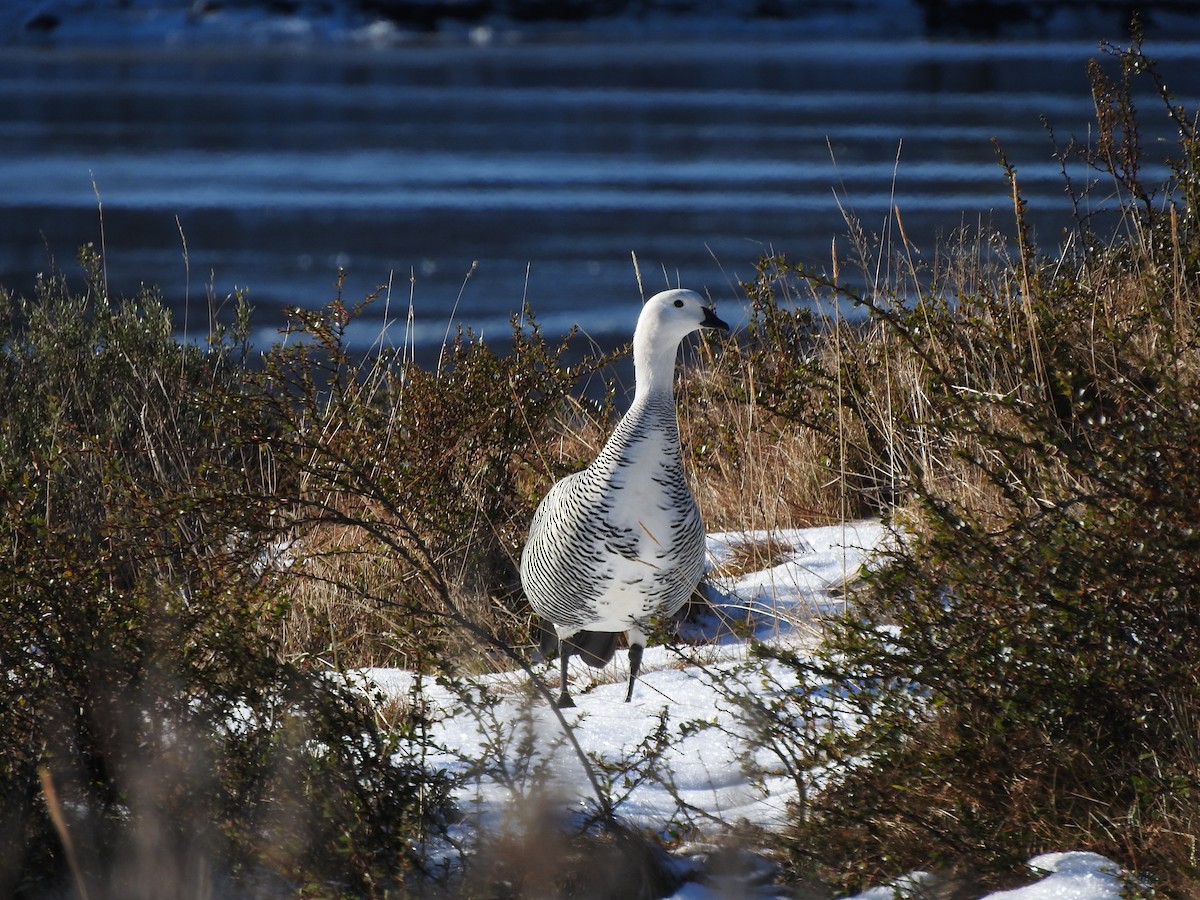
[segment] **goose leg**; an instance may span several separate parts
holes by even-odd
[[[629,649],[629,661],[630,673],[627,694],[625,702],[631,701],[635,680],[641,664],[643,650],[643,646],[638,643],[631,643]]]
[[[575,704],[569,693],[568,684],[568,666],[571,644],[569,640],[560,639],[561,692],[555,706],[560,709],[573,708]]]

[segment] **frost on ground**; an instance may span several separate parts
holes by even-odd
[[[767,568],[707,581],[712,612],[682,629],[678,644],[648,647],[632,703],[623,703],[627,670],[623,651],[607,669],[593,670],[580,663],[571,670],[577,706],[560,717],[530,686],[530,674],[518,671],[495,674],[464,684],[436,683],[399,670],[375,669],[364,674],[385,696],[408,702],[416,696],[432,711],[433,742],[439,749],[426,763],[459,777],[458,806],[464,812],[457,839],[469,844],[472,831],[503,829],[531,802],[550,803],[585,816],[608,807],[626,824],[657,832],[675,843],[681,858],[700,854],[708,842],[737,825],[774,829],[785,823],[789,805],[805,787],[788,775],[776,752],[782,749],[754,731],[756,702],[794,690],[796,674],[778,662],[754,658],[748,638],[776,641],[801,652],[817,636],[819,615],[842,608],[845,587],[887,538],[886,530],[875,521],[771,534],[773,551]],[[1093,854],[1074,852],[1041,856],[1031,862],[1031,886],[992,895],[992,900],[1115,900],[1122,888],[1112,863]],[[742,547],[767,540],[764,534],[712,534],[708,540],[710,567],[718,573]],[[853,726],[836,695],[816,691],[817,706],[806,727]],[[860,900],[917,896],[926,877],[917,872],[905,880],[860,894]],[[723,897],[718,885],[689,882],[674,896],[684,898]],[[538,676],[554,684],[556,665],[551,660],[534,667]],[[586,766],[563,729],[564,720],[587,761]],[[755,896],[774,895],[767,884]]]

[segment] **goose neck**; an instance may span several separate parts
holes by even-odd
[[[634,353],[635,379],[635,401],[643,398],[660,397],[673,398],[673,385],[677,345],[667,348],[651,344],[638,346],[635,342]]]

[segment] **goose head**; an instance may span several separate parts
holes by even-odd
[[[686,336],[703,328],[713,328],[729,331],[729,326],[719,318],[698,293],[684,289],[673,289],[656,294],[645,303],[639,316],[633,339],[635,367],[638,394],[653,390],[669,389],[673,381],[676,356],[679,345]]]

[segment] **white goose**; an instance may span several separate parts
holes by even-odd
[[[647,300],[638,319],[633,341],[636,387],[633,403],[592,465],[555,483],[535,511],[520,563],[521,584],[534,610],[552,624],[559,640],[562,687],[557,706],[574,706],[568,688],[568,659],[573,652],[596,668],[613,658],[619,632],[628,636],[630,673],[626,702],[630,700],[652,616],[671,617],[686,603],[702,575],[705,549],[703,525],[683,472],[673,386],[677,350],[685,336],[703,327],[729,329],[694,291],[669,289]]]

